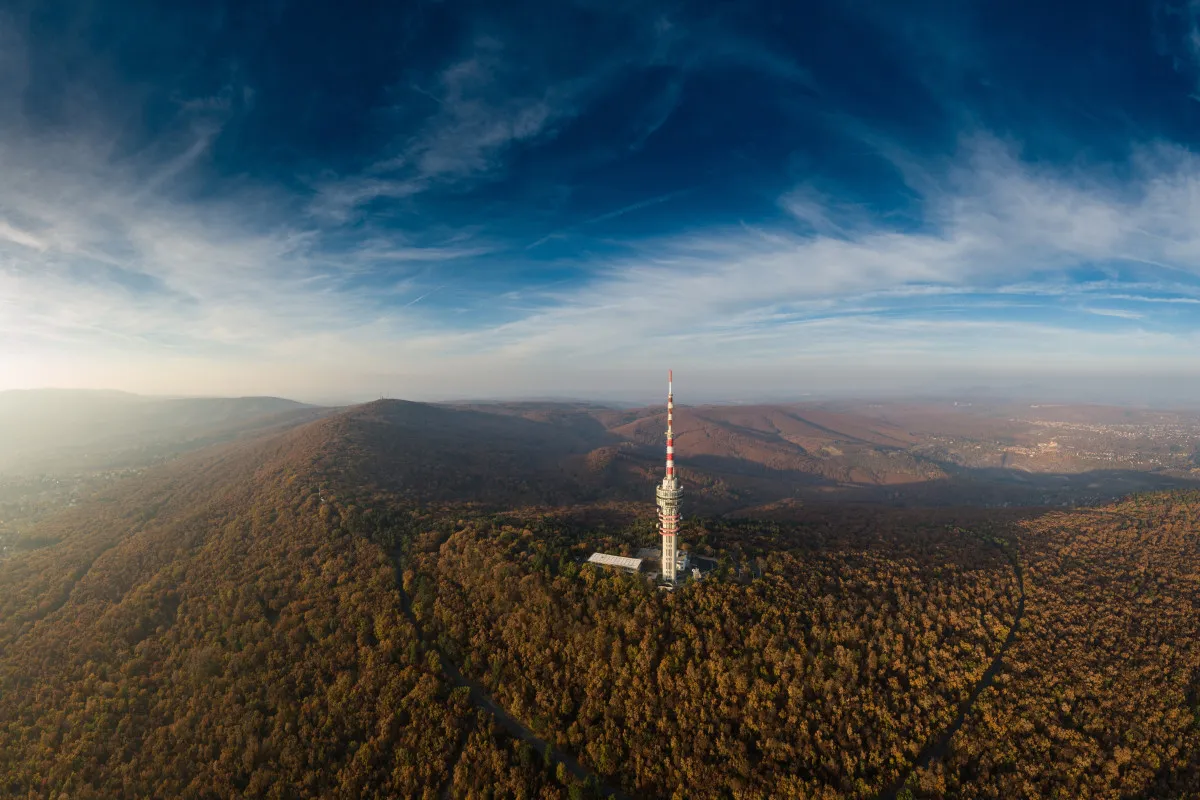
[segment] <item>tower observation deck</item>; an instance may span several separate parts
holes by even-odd
[[[686,569],[686,565],[680,566],[677,550],[677,540],[680,517],[680,503],[682,496],[682,489],[675,473],[674,461],[673,414],[673,372],[669,370],[668,383],[666,448],[666,473],[661,485],[656,489],[657,504],[659,511],[659,526],[662,537],[661,560],[661,575],[664,580],[674,583],[679,569]]]

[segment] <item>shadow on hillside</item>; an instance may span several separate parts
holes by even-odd
[[[477,404],[430,404],[435,408],[441,408],[469,414],[481,414],[494,418],[499,418],[546,426],[566,433],[575,440],[592,444],[590,449],[624,440],[611,432],[607,426],[589,412],[602,407],[548,404],[535,402],[519,403]]]
[[[338,438],[357,456],[357,470],[352,479],[394,489],[420,501],[480,502],[494,506],[535,503],[562,505],[601,498],[603,486],[581,482],[568,466],[582,461],[586,454],[600,446],[619,442],[616,436],[512,415],[395,400],[381,400],[351,409],[341,418],[345,428]]]
[[[1128,470],[1094,470],[1078,473],[1030,473],[1020,470],[995,468],[977,469],[959,469],[956,475],[932,480],[886,484],[870,484],[823,481],[818,483],[793,481],[786,475],[781,475],[774,486],[761,488],[781,492],[790,482],[790,496],[828,501],[895,505],[964,506],[1070,506],[1103,504],[1140,492],[1195,488],[1200,487],[1199,479]]]
[[[678,458],[681,468],[716,474],[787,481],[797,486],[814,486],[823,485],[836,486],[838,482],[817,474],[795,470],[782,470],[773,468],[766,464],[759,462],[732,456],[702,455]]]
[[[539,409],[537,420],[511,410],[480,410],[387,400],[360,406],[346,414],[357,434],[352,437],[370,453],[375,478],[426,497],[495,503],[538,502],[558,505],[640,499],[653,504],[653,490],[663,457],[658,447],[634,445],[585,413],[572,410],[549,414]],[[1102,504],[1137,492],[1200,487],[1200,479],[1133,470],[1094,470],[1077,473],[1037,473],[1011,468],[968,468],[950,464],[940,465],[950,475],[929,479],[888,481],[885,473],[879,482],[855,481],[794,469],[777,469],[764,462],[738,456],[698,455],[678,459],[692,510],[701,513],[728,513],[790,499],[806,502],[863,503],[899,506],[1066,506]],[[597,469],[582,458],[600,448],[625,444],[618,459],[625,468]]]
[[[558,454],[582,454],[601,446],[620,443],[623,439],[608,432],[599,422],[584,415],[572,415],[570,425],[561,420],[535,420],[514,414],[396,400],[382,400],[360,406],[350,412],[351,416],[366,421],[387,424],[396,428],[444,442],[471,443],[477,446],[524,455],[539,452]]]
[[[953,471],[948,477],[890,482],[852,482],[796,470],[778,470],[762,463],[737,457],[705,455],[678,459],[686,487],[689,482],[701,490],[707,481],[718,480],[735,489],[744,505],[768,504],[787,499],[809,502],[862,503],[901,506],[985,506],[990,507],[1099,505],[1141,492],[1200,488],[1200,478],[1133,470],[1092,470],[1075,473],[1035,473],[1013,468],[970,468],[948,465]],[[644,448],[636,454],[640,459],[649,457]]]
[[[1138,492],[1196,488],[1200,486],[1200,479],[1131,470],[1093,470],[1077,473],[1031,473],[1021,470],[994,468],[960,469],[956,475],[922,484],[873,487],[876,493],[883,492],[889,497],[905,497],[932,504],[1027,505],[1094,505],[1110,502]]]

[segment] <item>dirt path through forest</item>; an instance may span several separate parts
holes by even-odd
[[[545,750],[551,746],[497,704],[480,685],[464,677],[453,663],[441,651],[437,649],[444,673],[458,686],[464,686],[469,689],[471,702],[477,707],[487,711],[512,735],[532,745],[539,755],[545,757]],[[563,763],[571,774],[580,781],[587,781],[595,777],[604,796],[616,798],[620,800],[630,800],[629,796],[618,789],[606,785],[593,773],[568,754],[550,749],[555,761]]]
[[[1024,614],[1025,602],[1025,588],[1023,572],[1018,556],[1014,553],[1008,555],[1016,577],[1019,591],[1018,607],[1012,626],[1003,644],[967,698],[960,705],[956,717],[944,732],[927,743],[918,756],[913,767],[878,795],[878,800],[894,800],[917,769],[926,767],[935,760],[942,760],[951,740],[964,723],[981,693],[992,685],[1007,652],[1014,641]]]
[[[401,598],[402,610],[407,619],[412,623],[426,646],[438,655],[442,670],[455,687],[468,687],[470,701],[474,706],[487,712],[511,735],[531,745],[539,755],[545,758],[548,748],[554,761],[563,764],[569,773],[578,780],[585,782],[594,781],[603,796],[624,800],[632,800],[631,796],[617,788],[604,783],[602,779],[564,751],[557,750],[495,702],[482,686],[466,678],[448,656],[436,644],[425,639],[421,628],[411,610],[411,600],[401,586],[396,586]],[[451,775],[441,796],[447,797],[453,779]]]
[[[119,537],[106,546],[96,552],[86,565],[76,569],[74,574],[60,591],[60,596],[55,600],[44,610],[37,612],[35,616],[24,624],[21,629],[6,646],[0,645],[0,656],[13,647],[24,637],[35,629],[43,620],[61,610],[70,600],[71,596],[78,585],[87,575],[95,564],[100,558],[120,544],[123,540]]]

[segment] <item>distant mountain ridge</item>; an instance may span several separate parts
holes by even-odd
[[[1192,485],[1184,442],[1189,435],[1200,448],[1200,416],[1189,413],[1078,405],[920,403],[846,401],[755,405],[677,405],[675,424],[676,454],[693,509],[712,511],[802,497],[928,504],[1034,505],[1119,498],[1132,491]],[[620,409],[589,403],[504,402],[450,407],[526,419],[555,426],[576,439],[583,433],[595,446],[583,459],[582,492],[629,497],[661,476],[666,419],[664,406]],[[565,459],[561,468],[571,473],[579,459]]]
[[[715,514],[804,498],[930,504],[1041,504],[1117,498],[1136,490],[1188,485],[1192,478],[1186,442],[1189,429],[1200,448],[1200,416],[1100,406],[931,402],[918,404],[850,401],[723,406],[682,404],[676,408],[676,453],[692,510]],[[151,398],[119,393],[50,390],[0,393],[0,475],[7,471],[83,471],[143,465],[211,444],[303,424],[325,417],[340,420],[346,445],[368,453],[385,482],[445,500],[571,503],[596,499],[641,499],[662,474],[665,407],[619,408],[592,402],[421,403],[386,399],[344,409],[321,408],[272,397],[218,398]],[[1159,440],[1139,442],[1139,429],[1159,429]]]
[[[210,398],[157,398],[118,392],[50,389],[0,391],[0,470],[66,470],[124,465],[132,455],[158,452],[168,455],[277,425],[300,424],[329,412],[324,409],[276,397]]]
[[[875,485],[945,476],[933,463],[920,463],[899,454],[919,440],[902,428],[874,418],[799,405],[753,406],[679,406],[675,414],[675,437],[677,458],[686,478],[688,473],[754,487],[773,498],[790,493],[788,485],[809,486],[823,482],[858,482]],[[653,480],[662,463],[666,423],[665,408],[615,409],[587,404],[502,403],[494,406],[472,405],[467,408],[552,424],[587,436],[606,453],[592,452],[593,460],[623,463],[625,472],[635,472],[642,481]]]

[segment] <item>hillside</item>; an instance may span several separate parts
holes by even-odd
[[[317,498],[318,465],[333,454],[336,426],[324,420],[302,429],[189,456],[114,487],[99,498],[39,525],[38,534],[55,543],[0,563],[0,782],[6,796],[139,797],[436,797],[441,788],[482,779],[537,787],[544,772],[456,692],[405,616],[392,563],[379,543],[349,531],[335,506]]]
[[[553,422],[406,401],[390,400],[365,404],[332,420],[341,452],[359,458],[353,469],[366,474],[383,488],[413,500],[470,500],[508,505],[533,502],[568,503],[578,500],[584,485],[570,471],[589,451],[610,439],[601,432]]]
[[[593,478],[560,467],[595,450],[591,432],[568,436],[553,422],[383,400],[290,430],[194,453],[115,485],[90,502],[35,526],[43,546],[0,563],[0,781],[7,796],[384,797],[582,796],[602,782],[636,797],[844,797],[1177,796],[1200,779],[1200,494],[1148,495],[1111,507],[1058,513],[780,505],[774,520],[687,517],[683,542],[722,563],[720,577],[664,595],[635,578],[580,566],[592,549],[627,552],[655,541],[648,501],[562,502]]]
[[[50,472],[67,474],[140,465],[250,433],[310,421],[327,412],[304,404],[274,397],[220,398],[155,398],[115,392],[64,390],[0,391],[0,473]]]
[[[676,418],[676,440],[682,463],[707,471],[758,474],[769,472],[811,476],[810,483],[825,480],[878,484],[895,483],[945,476],[936,466],[891,458],[916,440],[904,431],[865,418],[810,409],[768,406],[682,408]],[[660,445],[666,417],[657,414],[611,429],[614,434],[643,445]]]
[[[930,403],[824,403],[722,406],[680,406],[676,415],[676,454],[682,472],[690,479],[692,507],[710,514],[757,508],[788,500],[879,502],[898,505],[974,505],[997,506],[1093,504],[1117,499],[1134,491],[1200,486],[1200,417],[1194,413],[1146,411],[1098,406]],[[592,479],[611,495],[629,497],[661,471],[665,408],[617,409],[582,403],[501,403],[457,407],[553,425],[578,442],[579,437],[600,443],[584,462]]]

